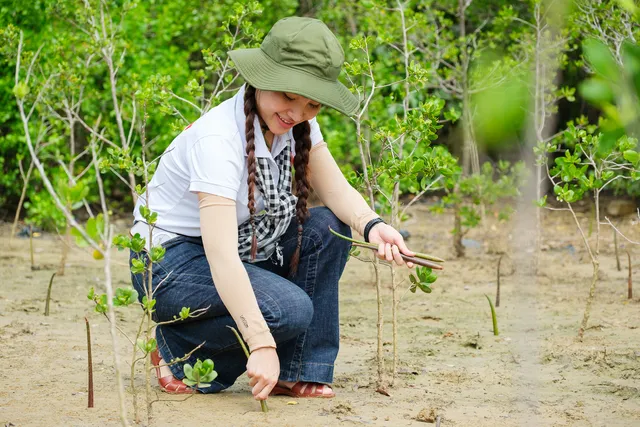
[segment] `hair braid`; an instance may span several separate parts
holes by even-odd
[[[248,208],[250,212],[250,224],[252,229],[251,260],[255,259],[257,252],[257,240],[255,224],[255,199],[254,195],[256,183],[256,168],[255,147],[254,120],[257,113],[255,94],[256,91],[254,87],[247,85],[245,90],[244,99],[244,111],[246,118],[245,123],[246,147],[247,159],[248,177],[247,181],[248,187]]]
[[[296,214],[298,225],[297,247],[292,257],[290,264],[290,275],[292,276],[297,273],[302,242],[303,225],[309,215],[307,204],[310,188],[308,176],[308,171],[309,153],[311,148],[310,127],[308,121],[304,121],[293,127],[293,134],[295,141],[295,148],[296,154],[294,160],[295,175],[297,203],[296,208]]]

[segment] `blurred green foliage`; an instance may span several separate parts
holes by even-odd
[[[0,213],[5,219],[14,213],[22,187],[18,162],[27,170],[30,157],[24,144],[24,132],[15,107],[15,96],[36,99],[42,78],[14,88],[14,78],[18,29],[24,32],[23,64],[28,62],[38,48],[42,48],[35,73],[53,77],[46,106],[39,107],[37,113],[62,112],[65,100],[78,98],[81,88],[83,100],[78,113],[89,125],[99,121],[106,138],[117,141],[121,133],[116,122],[108,68],[103,58],[105,48],[112,49],[117,75],[116,99],[120,100],[125,121],[132,118],[135,105],[138,120],[130,148],[109,147],[100,165],[102,171],[131,172],[141,178],[139,123],[143,118],[150,143],[147,159],[157,158],[183,127],[232,94],[242,81],[236,80],[225,53],[232,48],[257,46],[274,22],[285,16],[304,13],[326,21],[342,42],[349,65],[350,86],[366,88],[362,71],[366,64],[361,50],[348,47],[366,35],[370,43],[369,58],[379,88],[363,119],[363,136],[371,141],[372,174],[378,177],[381,191],[389,192],[398,181],[403,194],[418,194],[427,187],[445,189],[448,198],[454,197],[445,183],[455,179],[467,206],[468,224],[473,224],[475,199],[480,193],[492,196],[491,188],[513,172],[512,185],[518,181],[519,171],[503,173],[498,160],[515,157],[526,137],[524,129],[530,124],[532,60],[538,37],[532,27],[540,1],[473,0],[462,10],[458,1],[410,0],[405,2],[372,0],[358,2],[318,1],[308,10],[306,2],[287,0],[195,2],[189,0],[109,1],[105,10],[113,24],[113,40],[108,46],[90,31],[99,13],[99,1],[60,0],[4,1],[0,6]],[[635,2],[577,1],[551,19],[563,17],[557,34],[546,35],[556,49],[545,54],[556,57],[561,72],[544,77],[550,89],[544,94],[548,115],[557,114],[557,100],[587,100],[601,110],[605,121],[593,120],[599,113],[583,102],[560,114],[565,121],[587,113],[602,133],[601,146],[613,148],[622,134],[637,135],[640,56],[637,43],[640,25],[632,25]],[[362,164],[352,120],[327,109],[318,116],[323,134],[340,166],[354,184],[360,184]],[[66,173],[60,164],[71,165],[70,129],[52,118],[40,154],[53,180],[63,190]],[[64,220],[45,191],[36,173],[27,187],[26,216],[30,222],[52,229],[64,227]],[[461,126],[470,126],[472,136],[495,156],[491,173],[483,169],[478,177],[464,181],[457,163],[462,151]],[[114,174],[103,175],[112,206],[123,214],[130,210],[131,194]],[[622,193],[639,195],[640,187],[634,179],[616,179],[609,188]],[[401,136],[404,144],[398,161],[383,157],[383,146]],[[84,151],[91,136],[81,124],[74,125],[75,153]],[[540,150],[553,158],[568,147],[565,140]],[[94,189],[79,198],[73,196],[72,204],[98,202]],[[83,182],[95,182],[95,170],[83,175]],[[401,53],[404,33],[409,54],[406,60]],[[74,175],[81,173],[87,162],[78,162]],[[39,123],[33,121],[31,131],[37,135]],[[553,131],[564,129],[564,122],[557,122]],[[402,4],[403,20],[397,12]],[[217,92],[221,85],[229,90]]]

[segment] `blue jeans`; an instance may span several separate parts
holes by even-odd
[[[298,271],[294,277],[289,277],[289,262],[297,246],[297,222],[295,217],[280,241],[285,261],[282,267],[269,260],[255,263],[244,263],[260,309],[276,342],[281,371],[280,380],[331,383],[333,379],[334,364],[339,348],[338,283],[348,257],[350,243],[331,234],[328,227],[350,237],[350,229],[326,207],[310,208],[310,217],[305,221]],[[231,386],[246,369],[246,358],[229,326],[237,327],[216,291],[200,237],[179,236],[163,243],[166,253],[162,262],[153,266],[152,284],[156,301],[153,318],[156,323],[174,319],[183,307],[189,307],[192,311],[209,307],[203,315],[170,324],[157,326],[156,335],[160,354],[166,362],[182,357],[200,344],[205,343],[185,361],[169,366],[177,379],[184,378],[183,363],[196,364],[196,359],[212,359],[218,376],[211,386],[201,390],[207,393],[218,392]],[[132,275],[132,282],[141,299],[145,294],[142,275]],[[141,257],[146,261],[146,255],[131,252],[130,258]]]

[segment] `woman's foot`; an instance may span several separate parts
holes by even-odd
[[[335,397],[335,393],[329,385],[312,382],[295,382],[279,381],[277,385],[273,389],[270,394],[273,395],[284,395],[292,397],[317,398],[331,398]]]
[[[150,353],[151,362],[154,367],[159,384],[162,390],[168,393],[175,394],[190,394],[195,391],[181,381],[174,377],[169,367],[165,363],[159,353],[157,348]],[[153,334],[155,337],[155,328]]]

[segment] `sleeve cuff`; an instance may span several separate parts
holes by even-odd
[[[272,335],[269,330],[256,334],[246,339],[250,352],[252,352],[260,348],[268,347],[273,348],[277,348],[275,341]]]

